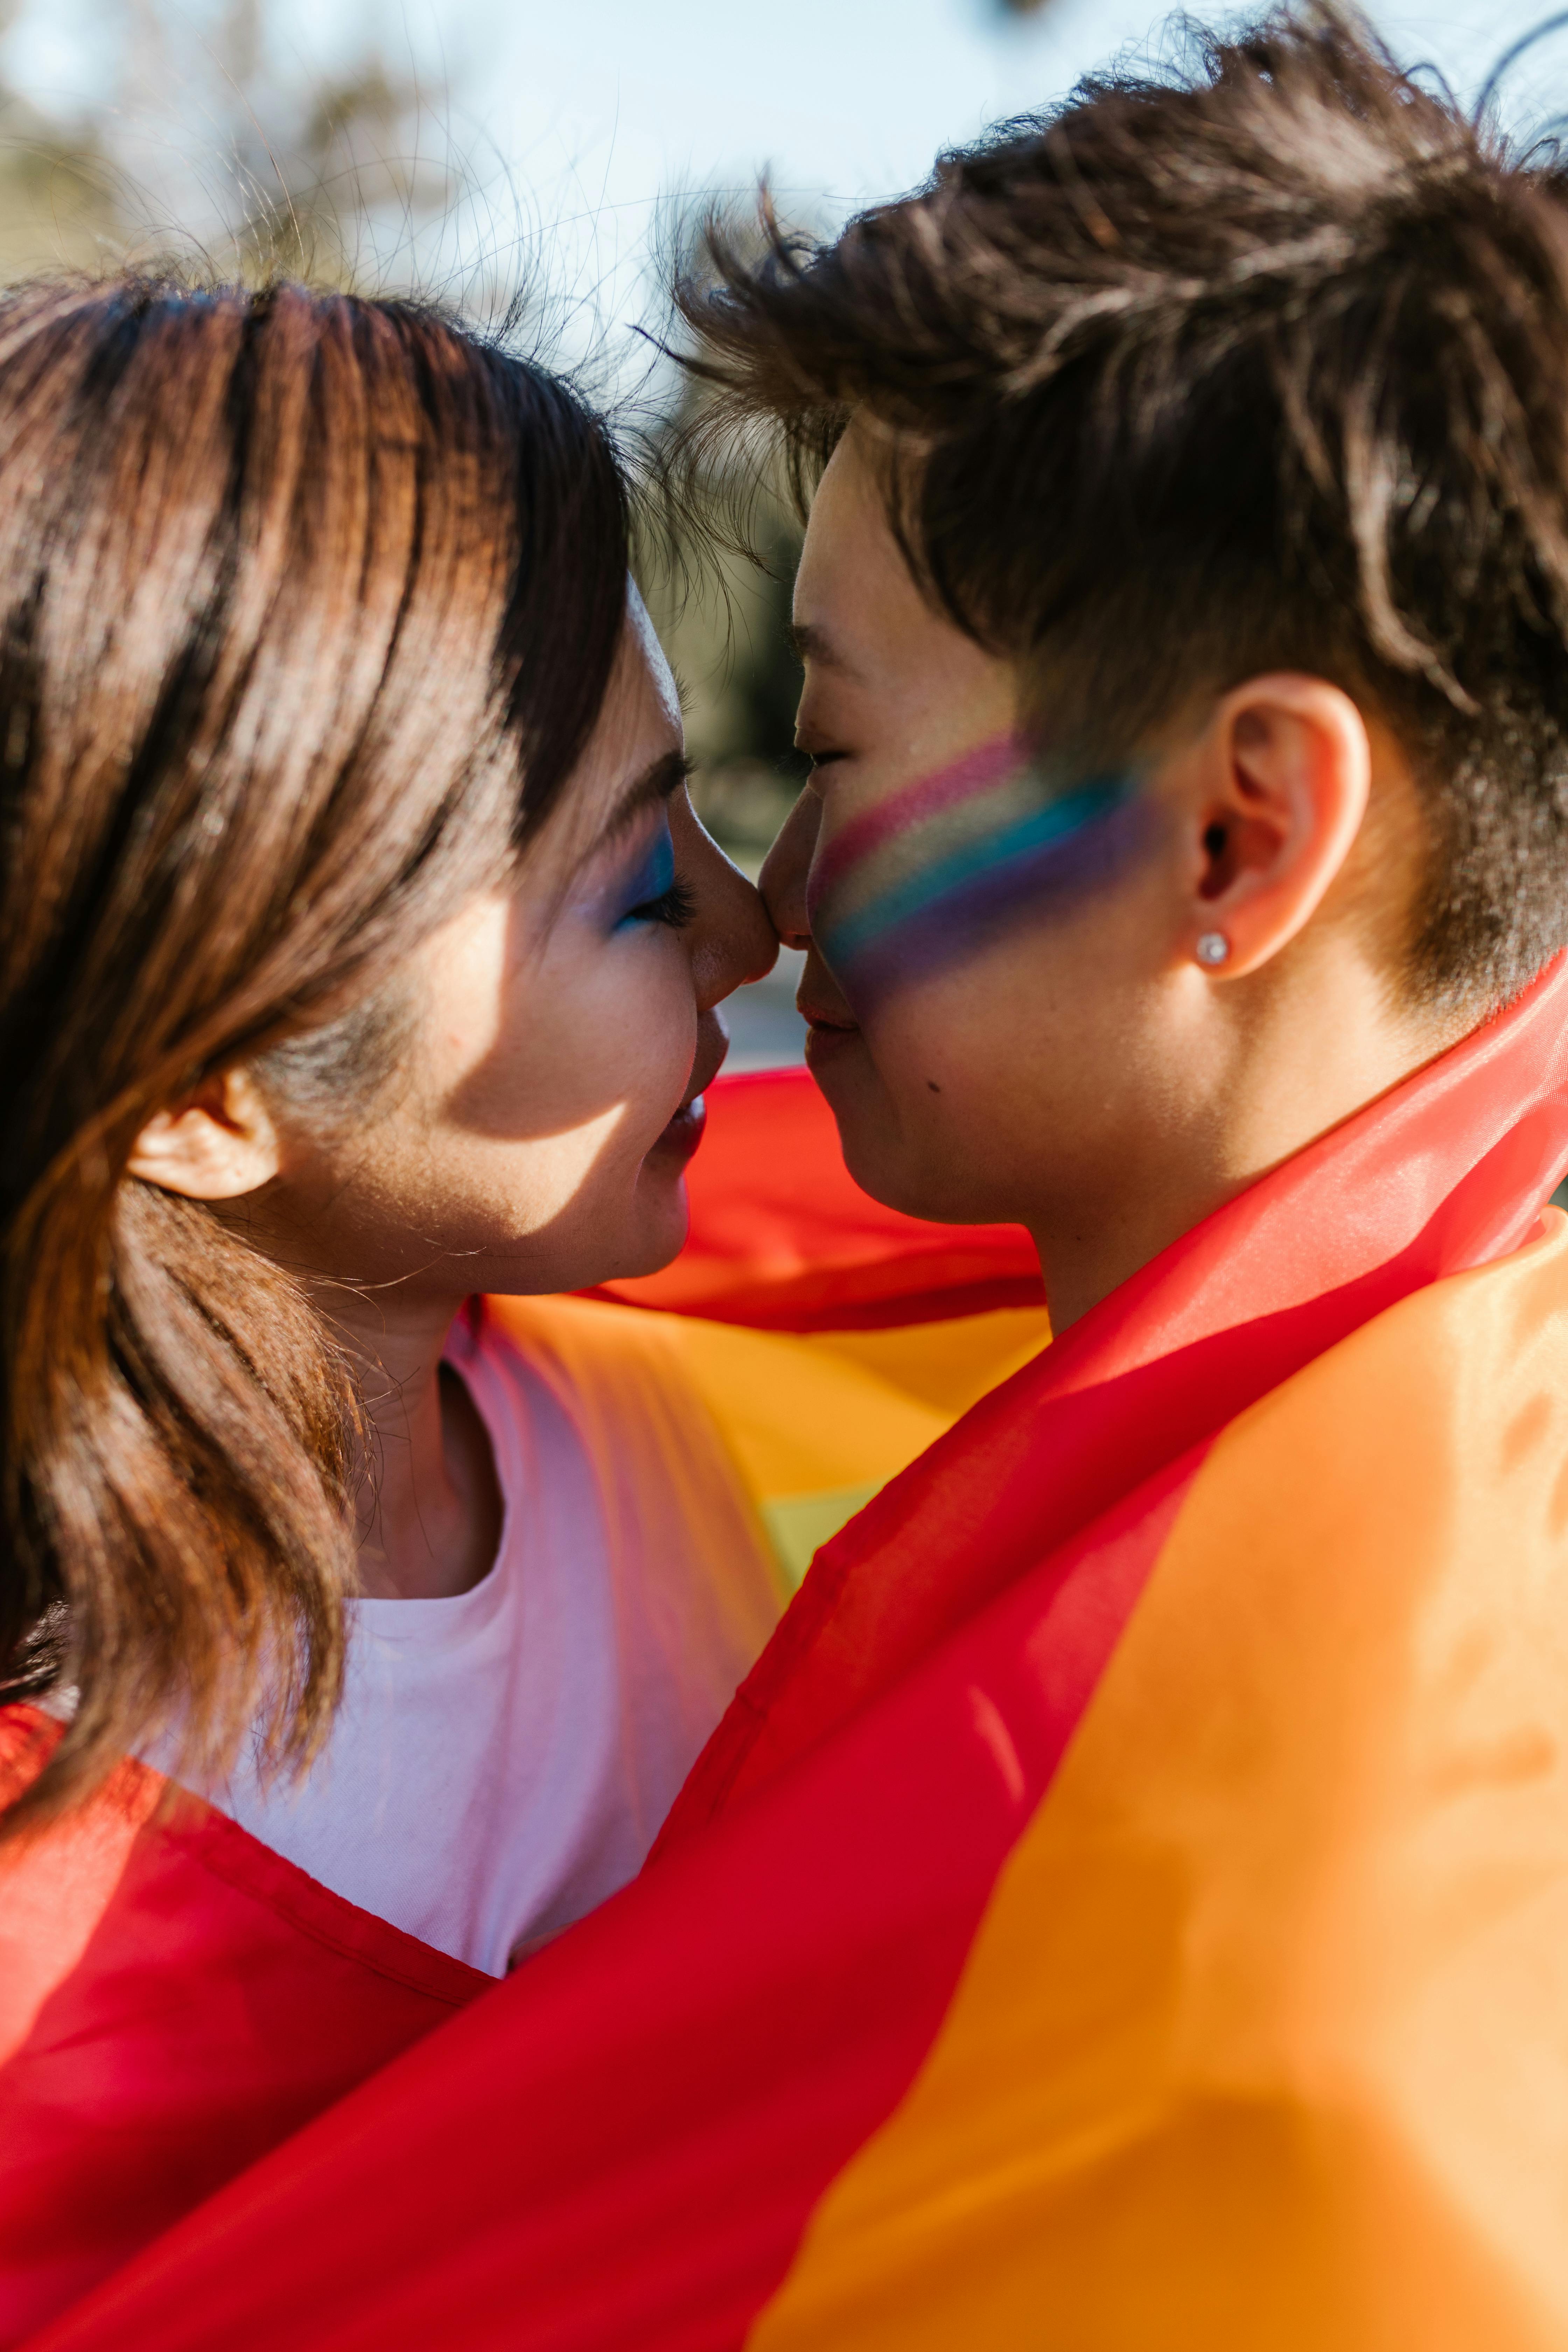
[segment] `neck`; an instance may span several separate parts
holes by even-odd
[[[442,1348],[460,1302],[448,1298],[364,1301],[336,1289],[319,1303],[353,1361],[366,1408],[366,1442],[357,1470],[359,1560],[362,1590],[369,1598],[444,1598],[469,1590],[489,1570],[499,1540],[500,1503],[488,1435],[461,1381],[441,1369]]]
[[[1250,992],[1249,979],[1187,998],[1196,1016],[1166,1038],[1163,1069],[1181,1073],[1178,1087],[1164,1083],[1105,1149],[1074,1171],[1078,1181],[1026,1220],[1040,1257],[1053,1330],[1058,1336],[1177,1239],[1253,1183],[1448,1049],[1472,1024],[1466,1020],[1441,1025],[1391,1007],[1383,978],[1358,967],[1327,971],[1303,958],[1300,971]]]

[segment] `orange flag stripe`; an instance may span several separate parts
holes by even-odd
[[[1439,1283],[1387,1311],[1248,1411],[1216,1442],[1184,1501],[1138,1610],[1055,1781],[1000,1878],[946,2020],[909,2095],[821,2200],[789,2276],[746,2339],[759,2352],[1016,2352],[1028,2345],[1091,2352],[1531,2352],[1568,2343],[1568,1221],[1552,1212],[1547,1237],[1500,1264]]]

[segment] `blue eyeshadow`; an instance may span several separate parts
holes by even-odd
[[[642,910],[668,893],[676,879],[676,866],[672,835],[667,824],[663,824],[637,869],[626,880],[622,896],[623,911],[617,920],[616,928],[645,919]]]

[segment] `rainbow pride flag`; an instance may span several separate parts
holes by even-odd
[[[711,1402],[787,1565],[917,1432],[900,1398],[949,1423],[826,1542],[634,1885],[284,2140],[39,2335],[40,2352],[540,2347],[540,2352],[1533,2352],[1568,2340],[1568,1220],[1540,1206],[1568,1160],[1568,975],[1560,964],[1489,1027],[1237,1198],[1047,1348],[1026,1265],[1007,1234],[905,1234],[869,1206],[815,1234],[790,1157],[798,1082],[746,1082],[727,1098],[752,1139],[726,1166],[720,1111],[691,1258],[654,1286],[562,1311],[658,1330]],[[792,1427],[798,1398],[839,1398],[795,1454],[763,1431],[770,1376]],[[856,1476],[849,1392],[880,1400],[882,1456]]]
[[[129,1761],[98,1803],[41,1841],[0,1855],[0,2347],[18,2345],[217,2189],[484,1991],[493,1980],[341,1898],[213,1809],[172,1792],[159,1774]],[[599,1389],[609,1372],[656,1381],[676,1410],[707,1419],[773,1545],[783,1606],[820,1543],[1049,1335],[1034,1255],[1016,1229],[952,1231],[898,1215],[869,1201],[846,1175],[831,1117],[803,1071],[723,1081],[713,1090],[709,1134],[692,1170],[693,1236],[678,1266],[652,1282],[617,1286],[592,1299],[490,1300],[539,1363],[575,1390],[584,1358]],[[0,1708],[0,1804],[38,1769],[60,1728],[37,1707]],[[602,1490],[658,1479],[612,1428],[603,1430]]]

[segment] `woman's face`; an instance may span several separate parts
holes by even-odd
[[[675,1255],[686,1235],[685,1166],[701,1137],[701,1092],[720,1069],[729,1041],[715,1007],[735,986],[769,970],[777,946],[757,894],[700,826],[687,797],[680,719],[673,678],[636,593],[602,719],[563,800],[515,879],[468,905],[415,951],[403,976],[413,1023],[395,1073],[361,1122],[328,1140],[279,1113],[280,1176],[253,1205],[258,1237],[316,1274],[355,1284],[394,1286],[409,1306],[423,1297],[563,1290],[656,1269]]]
[[[800,992],[811,1068],[836,1115],[850,1171],[879,1200],[937,1219],[1037,1221],[1082,1166],[1117,1166],[1145,1122],[1156,997],[1180,966],[1182,944],[1162,857],[1159,799],[1131,775],[1057,775],[1022,731],[1016,673],[934,612],[921,595],[889,530],[875,478],[852,431],[835,454],[815,499],[795,591],[795,634],[806,673],[797,732],[816,770],[765,865],[762,887],[783,936],[811,949]]]

